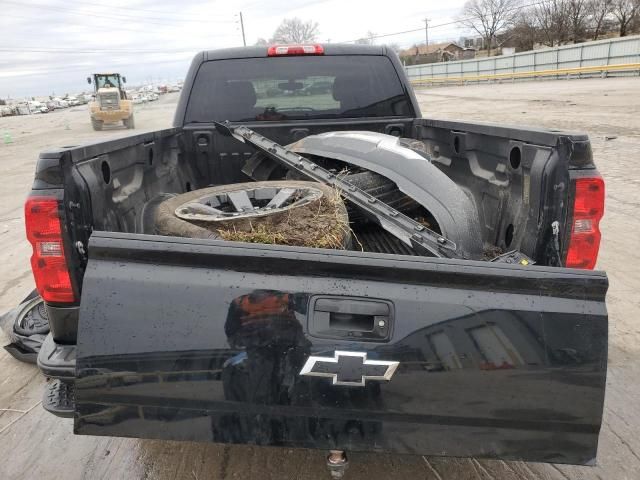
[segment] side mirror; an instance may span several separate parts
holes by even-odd
[[[87,77],[87,83],[90,84],[92,83],[91,77]]]
[[[123,76],[122,79],[123,83],[127,83],[126,77]]]

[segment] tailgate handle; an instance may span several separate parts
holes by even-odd
[[[359,299],[339,297],[319,297],[312,301],[310,333],[329,338],[351,338],[356,337],[360,339],[383,340],[388,338],[391,327],[393,310],[391,303],[384,301]]]

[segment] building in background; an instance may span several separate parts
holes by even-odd
[[[443,62],[466,59],[475,57],[475,48],[464,48],[453,42],[447,42],[445,43],[431,44],[427,45],[423,44],[414,46],[410,48],[399,52],[399,56],[406,65],[411,65]]]

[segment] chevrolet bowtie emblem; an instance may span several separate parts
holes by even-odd
[[[387,361],[371,360],[367,359],[367,353],[359,352],[335,351],[334,357],[309,356],[299,375],[308,376],[315,376],[332,378],[333,385],[357,386],[365,386],[366,380],[389,381],[400,363],[396,361]]]

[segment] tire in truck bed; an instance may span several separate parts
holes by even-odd
[[[167,199],[159,204],[155,213],[155,234],[194,238],[221,239],[225,240],[340,249],[348,248],[351,242],[348,216],[346,208],[338,193],[328,186],[314,182],[284,180],[280,181],[251,182],[211,187],[189,192]]]

